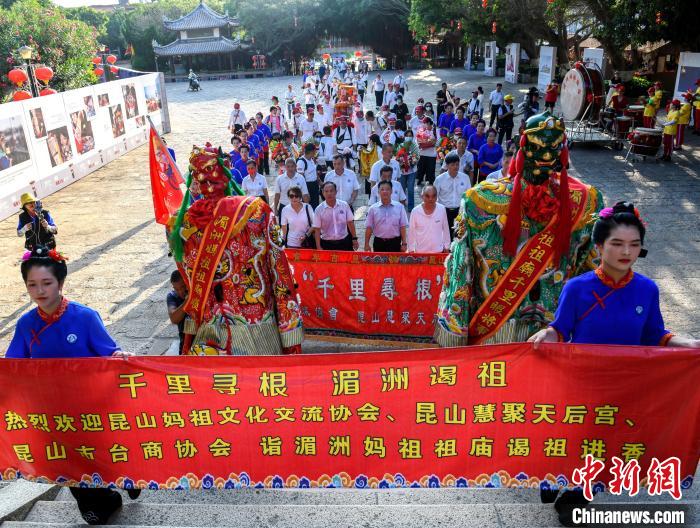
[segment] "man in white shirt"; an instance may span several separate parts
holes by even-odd
[[[420,104],[414,108],[415,115],[409,120],[408,124],[411,129],[415,135],[419,127],[422,126],[424,115],[424,106]]]
[[[476,90],[472,92],[472,97],[469,101],[467,105],[466,115],[470,116],[474,114],[481,114],[481,106],[478,97],[480,93]]]
[[[304,151],[304,155],[298,159],[296,165],[298,173],[304,178],[308,191],[311,206],[315,208],[319,203],[319,182],[316,170],[316,164],[313,158],[316,150],[314,143],[305,144]]]
[[[386,164],[380,170],[380,181],[390,181],[392,186],[391,195],[391,201],[398,202],[405,206],[407,198],[400,181],[392,180],[392,168]],[[371,190],[368,205],[372,205],[380,201],[380,196],[378,191],[379,185],[374,185]]]
[[[316,92],[312,87],[310,82],[306,84],[306,87],[303,92],[305,103],[307,109],[309,108],[313,109],[315,106],[316,100],[316,96],[317,96]]]
[[[335,141],[335,152],[342,155],[346,161],[346,166],[350,167],[351,162],[354,157],[354,152],[356,144],[356,138],[352,128],[348,127],[347,117],[342,115],[339,119],[339,126],[334,130],[332,135]]]
[[[292,88],[292,84],[288,84],[287,90],[284,94],[284,98],[287,105],[287,109],[288,119],[292,120],[292,113],[296,99],[296,95]]]
[[[380,179],[380,169],[386,165],[391,167],[393,171],[392,176],[392,180],[400,181],[401,170],[398,161],[393,158],[393,146],[390,144],[383,144],[381,152],[381,158],[371,166],[369,180],[374,186]]]
[[[380,127],[377,119],[375,116],[374,112],[370,110],[366,114],[366,122],[369,128],[368,137],[373,134],[380,135],[382,131],[381,127]]]
[[[323,104],[319,104],[316,106],[317,112],[314,118],[318,124],[321,131],[325,128],[324,127],[332,124],[332,116],[326,113],[325,109]]]
[[[403,96],[407,90],[407,84],[406,79],[403,74],[403,70],[399,68],[398,72],[393,81],[394,86],[398,86],[398,92]]]
[[[318,123],[315,119],[315,114],[313,108],[307,108],[307,114],[306,119],[300,121],[298,133],[302,144],[306,143],[312,140],[314,133],[321,130]]]
[[[457,141],[456,149],[452,150],[447,154],[456,154],[459,158],[459,171],[468,174],[472,174],[474,166],[474,157],[472,153],[467,150],[467,139],[461,136]],[[445,160],[441,167],[443,171],[447,171],[447,165]]]
[[[459,171],[459,157],[455,154],[449,154],[445,160],[447,167],[447,172],[444,172],[435,179],[434,185],[437,190],[437,198],[438,202],[445,206],[450,230],[451,237],[455,236],[452,229],[454,220],[458,214],[462,196],[471,186],[471,182],[469,176]]]
[[[411,212],[408,231],[408,252],[423,253],[435,253],[448,252],[451,244],[450,231],[445,207],[437,202],[437,189],[432,185],[425,185],[421,193],[422,203],[415,207]]]
[[[316,208],[313,221],[314,232],[316,243],[316,248],[320,250],[351,251],[359,248],[354,222],[354,215],[347,203],[336,198],[337,190],[335,182],[324,182],[323,193],[325,200]]]
[[[305,180],[301,175],[297,173],[296,161],[292,158],[288,158],[285,162],[285,173],[277,177],[274,188],[274,210],[277,215],[277,218],[281,218],[281,212],[282,208],[290,203],[287,193],[290,187],[297,186],[302,190],[303,197],[303,201],[308,203],[310,198],[307,186]]]
[[[358,193],[360,186],[359,182],[355,173],[345,167],[343,155],[336,154],[333,158],[333,171],[328,172],[325,177],[324,182],[331,182],[335,183],[337,192],[337,199],[341,200],[347,203],[354,212],[353,205]]]
[[[228,126],[229,131],[233,134],[236,133],[244,127],[247,122],[246,115],[240,107],[240,103],[235,103],[229,117]]]
[[[360,109],[355,112],[355,115],[353,121],[355,136],[356,145],[358,149],[367,145],[370,133],[370,127],[366,119],[365,119],[363,110]]]
[[[397,92],[395,92],[393,83],[388,83],[387,89],[384,94],[383,106],[386,106],[388,110],[392,108],[396,103]]]
[[[505,151],[502,160],[502,168],[490,173],[486,178],[486,181],[496,181],[500,179],[508,177],[509,167],[512,161],[513,155],[513,151]]]
[[[497,83],[496,89],[491,92],[489,97],[490,109],[490,119],[489,128],[493,127],[493,124],[497,117],[499,108],[504,102],[504,95],[502,91],[502,83]]]

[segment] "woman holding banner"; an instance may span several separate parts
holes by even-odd
[[[628,202],[618,202],[615,206],[602,209],[593,228],[592,236],[601,256],[601,266],[595,270],[571,279],[562,290],[554,321],[546,328],[533,335],[529,340],[534,343],[547,342],[561,342],[653,346],[670,346],[700,348],[700,340],[675,336],[665,329],[659,305],[659,294],[657,285],[650,279],[631,270],[638,257],[646,257],[647,250],[643,248],[645,228],[634,205]]]
[[[98,313],[82,304],[70,301],[63,295],[62,290],[67,273],[66,258],[55,250],[40,245],[24,255],[21,267],[21,273],[30,297],[38,306],[24,315],[19,320],[5,358],[43,358],[125,357],[131,354],[122,351],[107,332]],[[117,491],[107,488],[85,488],[71,487],[70,491],[76,499],[81,515],[88,524],[106,524],[109,518],[122,504],[122,497]],[[131,499],[137,498],[141,490],[128,490]]]
[[[541,330],[527,340],[536,344],[543,342],[563,342],[624,345],[661,346],[700,348],[700,340],[676,336],[665,329],[659,305],[659,291],[657,285],[650,279],[631,270],[638,257],[646,257],[647,250],[643,248],[645,227],[636,208],[629,202],[618,202],[615,206],[602,209],[592,231],[592,238],[601,256],[601,266],[595,270],[569,280],[562,290],[554,321],[545,329]],[[541,490],[542,502],[554,502],[560,521],[564,526],[573,526],[573,509],[588,503],[580,490],[567,490],[557,497],[559,490]]]

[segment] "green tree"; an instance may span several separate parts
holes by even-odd
[[[96,29],[98,40],[103,41],[106,36],[106,28],[109,16],[105,13],[89,7],[78,7],[74,8],[68,8],[64,10],[66,18],[73,20],[79,20],[85,23],[90,27]]]
[[[18,0],[8,9],[0,9],[0,26],[3,30],[0,34],[0,59],[0,74],[5,79],[8,72],[20,60],[17,55],[17,49],[25,44],[34,48],[36,55],[36,61],[51,67],[56,74],[50,85],[58,90],[74,89],[94,83],[96,79],[90,67],[90,61],[97,47],[96,30],[81,21],[67,19],[62,9],[52,4],[33,0]]]

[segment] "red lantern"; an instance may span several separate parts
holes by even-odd
[[[47,87],[47,88],[42,89],[40,92],[40,96],[46,96],[55,94],[59,93],[55,90]]]
[[[45,67],[40,67],[35,69],[35,75],[37,79],[47,84],[52,78],[54,74],[53,70],[49,67],[43,66]]]
[[[482,8],[487,8],[488,6],[488,0],[482,0]]]
[[[354,55],[356,56],[354,57],[360,57],[362,56],[362,52],[358,50],[359,51],[355,51]]]
[[[457,29],[461,31],[463,29],[463,25],[461,20],[459,20],[457,25]]]
[[[111,73],[116,74],[118,73],[119,69],[118,67],[112,66],[110,68]]]
[[[97,65],[101,63],[102,61],[103,60],[99,57],[93,57],[91,60],[93,64]]]
[[[428,47],[428,46],[424,44],[425,45],[421,45],[421,50],[423,51],[427,51]]]
[[[13,95],[13,100],[15,101],[19,101],[23,100],[30,99],[32,98],[32,94],[29,92],[25,90],[17,90]]]
[[[547,0],[547,3],[551,4],[554,3],[554,0]]]
[[[323,59],[325,60],[329,60],[331,57],[331,55],[327,53],[324,53],[322,56]]]
[[[492,32],[494,35],[497,31],[497,25],[495,21],[492,24]]]
[[[658,25],[662,23],[663,22],[662,18],[662,14],[661,12],[657,12],[656,15],[656,24]]]
[[[28,79],[27,73],[21,68],[17,68],[10,71],[7,75],[8,78],[13,84],[20,85],[27,81]]]
[[[93,70],[96,76],[100,77],[104,74],[104,70],[102,68],[98,67]]]
[[[426,58],[428,57],[428,53],[424,51],[420,53],[422,58]]]
[[[110,64],[112,64],[116,63],[117,59],[117,57],[113,55],[109,55],[106,57],[106,61]]]

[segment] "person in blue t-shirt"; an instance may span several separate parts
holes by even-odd
[[[20,269],[29,297],[38,306],[20,317],[6,355],[9,360],[27,359],[120,357],[132,355],[121,350],[108,333],[98,313],[87,306],[68,300],[63,294],[63,287],[67,274],[66,259],[54,249],[40,246],[25,254]],[[79,488],[71,487],[70,491],[75,498],[82,516],[88,524],[107,524],[110,516],[122,506],[122,499],[120,493],[108,488]],[[128,490],[130,498],[137,498],[140,490]],[[57,387],[56,397],[61,397]]]
[[[438,137],[442,137],[447,136],[450,132],[450,128],[455,116],[453,112],[453,105],[450,101],[444,104],[444,112],[440,116],[438,120]]]
[[[480,147],[478,156],[479,172],[477,179],[477,183],[486,179],[488,175],[501,167],[501,163],[504,153],[502,148],[496,141],[497,133],[495,129],[492,128],[488,130],[486,135],[487,139],[486,143]]]
[[[456,115],[452,122],[450,126],[450,134],[454,134],[456,128],[460,128],[463,132],[469,124],[469,120],[464,117],[464,108],[460,107],[456,109]]]

